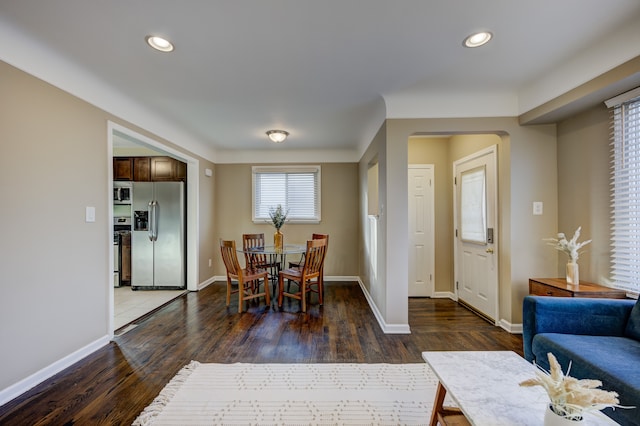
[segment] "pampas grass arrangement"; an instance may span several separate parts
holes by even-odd
[[[579,238],[581,231],[581,227],[578,227],[570,241],[567,239],[564,233],[558,233],[556,238],[547,238],[542,240],[549,242],[547,243],[552,246],[556,249],[565,253],[569,256],[571,262],[576,263],[579,257],[579,250],[583,247],[590,243],[592,240],[583,241],[579,243],[577,240]]]
[[[582,420],[583,413],[590,411],[598,411],[608,407],[626,408],[619,405],[618,395],[616,392],[597,389],[602,385],[602,381],[586,379],[581,380],[568,376],[570,365],[566,376],[562,371],[560,364],[552,353],[547,353],[551,371],[547,372],[539,367],[535,378],[529,379],[520,383],[520,386],[542,386],[548,394],[552,411],[564,418],[577,421]]]

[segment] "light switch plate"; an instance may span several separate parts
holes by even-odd
[[[542,215],[543,213],[543,202],[536,201],[538,202],[533,202],[533,215]]]
[[[95,207],[91,206],[87,206],[86,208],[85,215],[85,220],[87,223],[94,222],[95,222],[96,217],[95,216]]]

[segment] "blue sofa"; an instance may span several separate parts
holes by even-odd
[[[618,392],[621,406],[635,406],[631,409],[609,408],[602,411],[621,425],[640,425],[640,303],[633,300],[615,299],[589,299],[554,297],[526,296],[523,303],[523,346],[525,358],[548,371],[549,367],[547,353],[554,353],[565,373],[571,361],[570,375],[577,378],[596,379],[603,381],[602,389]]]

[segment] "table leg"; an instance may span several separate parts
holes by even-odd
[[[278,254],[269,254],[269,261],[271,272],[272,288],[273,298],[277,300],[276,298],[277,294],[276,290],[278,285],[278,280],[280,268],[280,265],[278,261]]]
[[[285,269],[286,255],[285,253],[273,253],[269,255],[269,263],[271,266],[270,270],[272,283],[273,293],[274,299],[277,294],[276,290],[278,286],[279,274],[281,270]]]
[[[470,424],[464,415],[458,408],[448,407],[443,407],[443,403],[446,395],[446,389],[439,381],[437,389],[429,425],[432,426],[436,426],[439,424],[446,426],[470,426]]]
[[[438,413],[443,410],[443,404],[446,393],[446,390],[442,384],[439,381],[438,384],[436,394],[429,424],[431,426],[437,426],[438,422]]]

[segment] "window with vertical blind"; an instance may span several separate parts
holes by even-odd
[[[611,108],[612,116],[612,132],[611,137],[612,157],[611,172],[612,216],[611,233],[612,253],[611,257],[612,263],[611,278],[615,287],[630,290],[636,292],[640,291],[640,91],[637,89],[627,94],[605,102]]]
[[[288,213],[287,222],[307,222],[318,223],[321,218],[320,188],[321,166],[289,166],[285,167],[273,166],[253,166],[252,170],[253,192],[253,222],[270,221],[269,210],[280,204]]]

